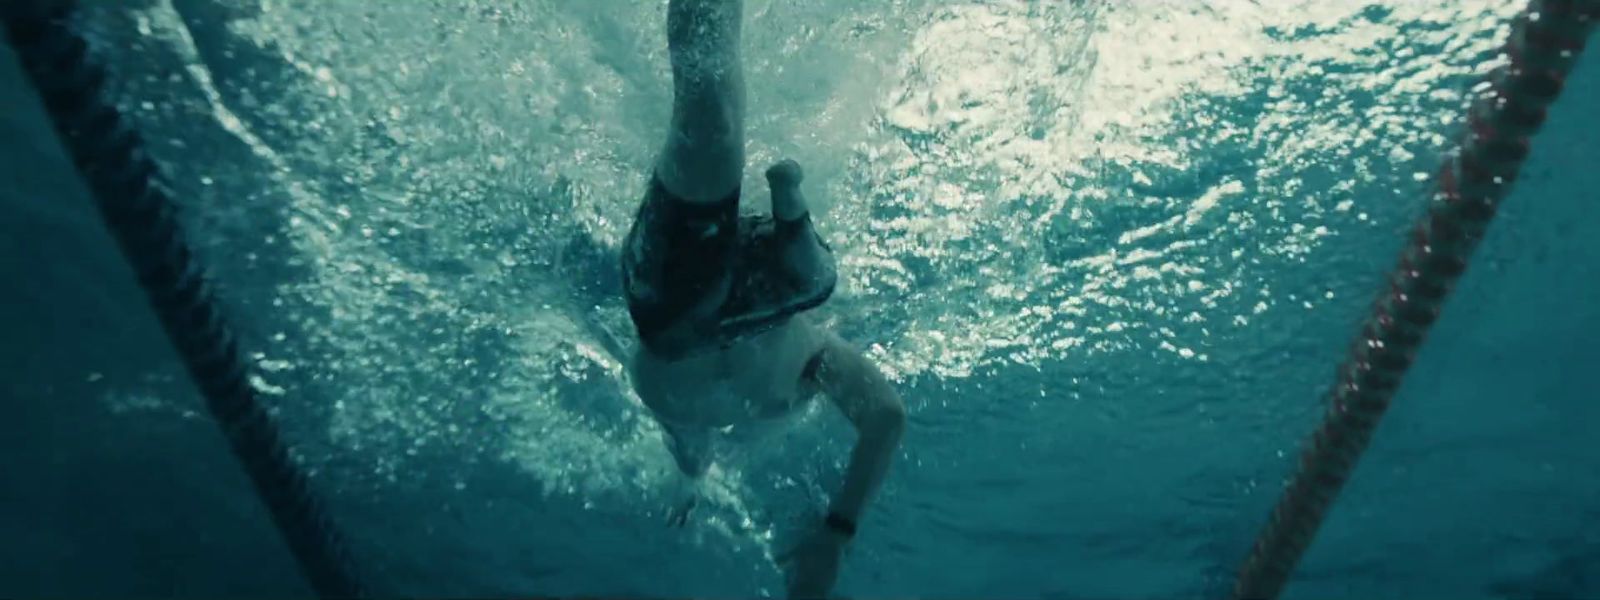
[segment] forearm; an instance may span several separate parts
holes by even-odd
[[[862,419],[858,426],[859,436],[851,455],[844,482],[830,508],[831,511],[854,522],[858,522],[867,503],[880,487],[897,452],[904,428],[905,416],[896,398],[891,404]]]

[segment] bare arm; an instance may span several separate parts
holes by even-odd
[[[831,507],[832,512],[857,523],[867,503],[880,486],[887,473],[903,433],[906,412],[900,397],[878,368],[859,352],[830,333],[821,353],[821,361],[816,376],[817,383],[857,429],[859,436],[851,455],[844,482]]]

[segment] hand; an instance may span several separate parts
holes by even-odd
[[[698,496],[690,496],[676,501],[676,502],[668,512],[667,521],[669,527],[682,528],[686,525],[691,514],[698,504]]]
[[[849,539],[819,522],[813,531],[792,549],[778,557],[778,563],[788,574],[789,599],[824,599],[835,584],[843,550]]]
[[[669,505],[666,519],[669,527],[680,528],[685,527],[692,513],[698,505],[699,500],[703,493],[703,477],[691,477],[680,474],[675,476],[667,494]]]

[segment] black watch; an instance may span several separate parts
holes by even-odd
[[[824,522],[827,528],[842,535],[847,539],[852,538],[856,534],[857,526],[855,522],[835,512],[830,511],[827,515]]]

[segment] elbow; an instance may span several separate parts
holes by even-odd
[[[907,418],[906,409],[898,397],[891,395],[873,411],[869,419],[873,428],[888,437],[898,440],[904,430]]]
[[[897,397],[885,410],[885,419],[890,427],[897,432],[903,431],[907,418],[907,412],[903,403]]]

